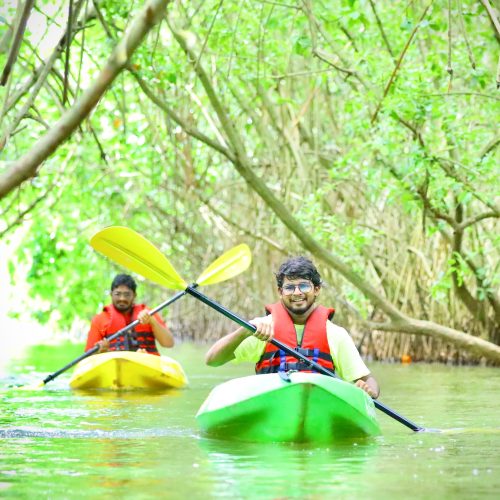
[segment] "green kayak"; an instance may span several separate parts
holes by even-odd
[[[331,443],[345,439],[380,435],[380,430],[373,401],[364,391],[351,384],[335,378],[319,374],[300,372],[293,372],[284,377],[277,374],[255,375],[230,380],[215,387],[201,406],[196,416],[197,421],[203,432],[209,436],[246,441],[267,442]]]

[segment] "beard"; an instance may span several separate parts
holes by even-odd
[[[132,305],[128,304],[114,304],[114,307],[119,311],[123,313],[125,313],[131,310],[132,309]]]
[[[299,316],[305,314],[314,304],[315,300],[311,301],[313,302],[305,301],[299,305],[300,304],[292,302],[290,303],[292,304],[288,305],[285,304],[285,308],[291,313]]]

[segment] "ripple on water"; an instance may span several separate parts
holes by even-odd
[[[94,438],[99,439],[135,439],[165,437],[192,437],[191,432],[184,428],[161,428],[105,430],[99,429],[90,430],[51,428],[31,426],[24,426],[20,427],[16,427],[0,429],[0,439],[19,438],[79,438],[90,439]]]

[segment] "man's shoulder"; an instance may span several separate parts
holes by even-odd
[[[327,320],[327,333],[331,334],[339,338],[346,338],[350,337],[348,331],[344,328],[334,323],[330,320]]]
[[[97,322],[103,321],[104,320],[108,320],[110,317],[110,313],[107,308],[107,306],[105,306],[99,313],[95,314],[92,320],[92,321]]]

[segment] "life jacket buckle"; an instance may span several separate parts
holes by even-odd
[[[291,382],[290,374],[293,373],[297,372],[297,370],[288,370],[286,371],[279,371],[278,373],[281,379],[286,382],[289,383]]]

